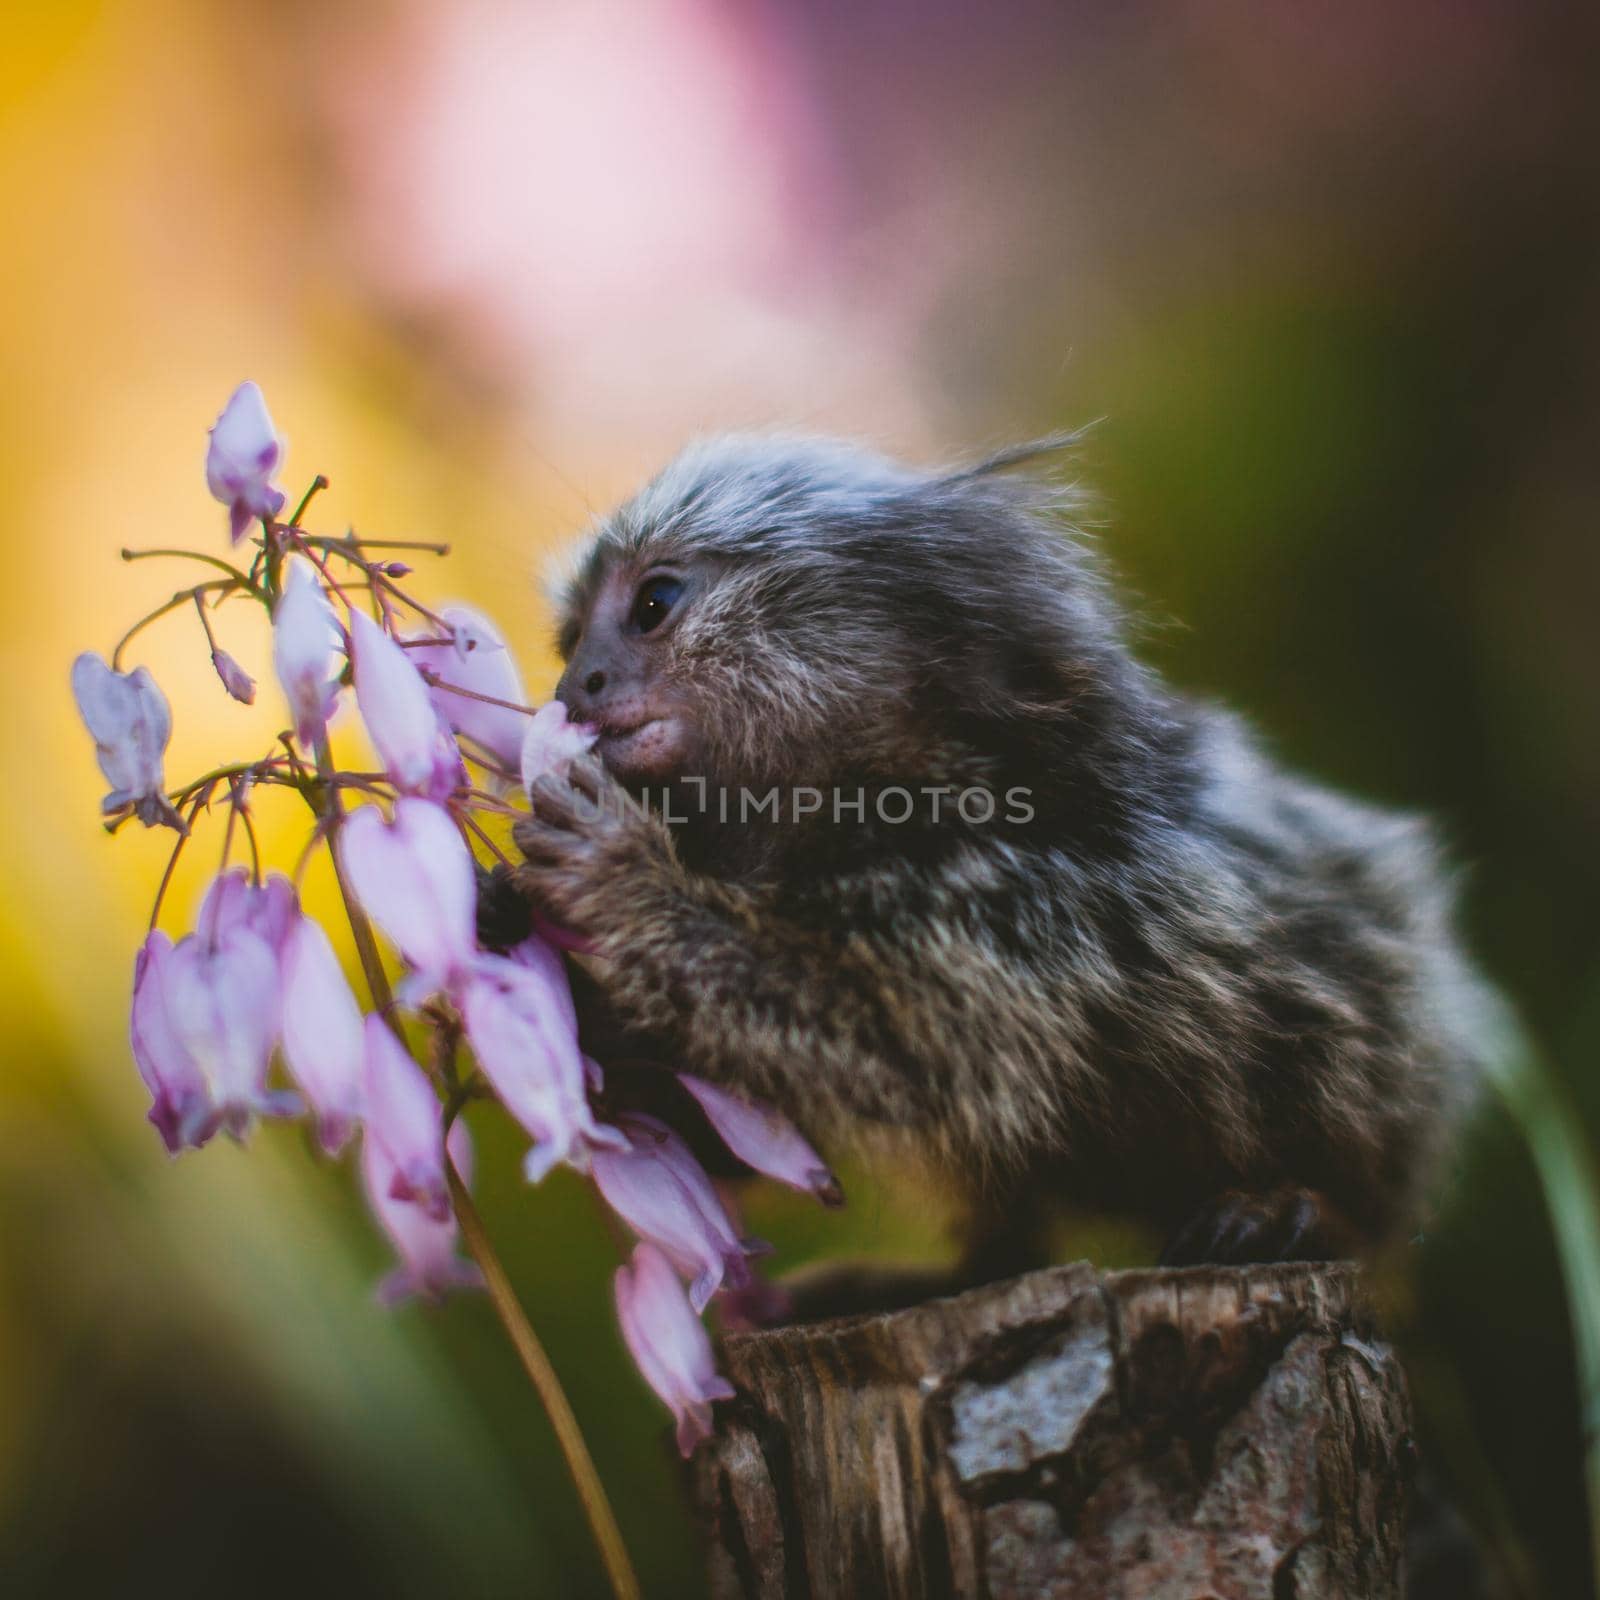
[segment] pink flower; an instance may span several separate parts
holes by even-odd
[[[685,1459],[712,1431],[711,1402],[734,1398],[734,1388],[716,1370],[709,1337],[685,1297],[672,1266],[662,1251],[649,1243],[637,1245],[630,1265],[619,1267],[613,1280],[617,1312],[624,1341],[645,1380],[677,1418],[677,1445]]]
[[[206,460],[206,475],[209,492],[229,509],[230,531],[233,542],[239,542],[253,519],[276,517],[284,503],[284,494],[269,482],[285,454],[283,444],[274,429],[259,387],[248,380],[235,390],[211,431]]]
[[[293,1116],[301,1109],[298,1096],[267,1089],[267,1074],[280,1023],[280,981],[276,952],[266,940],[246,925],[234,924],[215,936],[203,932],[188,936],[172,950],[165,991],[172,1030],[197,1065],[223,1128],[237,1138],[247,1134],[256,1115]]]
[[[218,647],[210,653],[213,665],[224,687],[233,698],[244,704],[253,704],[255,693],[255,683],[232,656]]]
[[[808,1191],[829,1206],[843,1205],[843,1190],[817,1154],[788,1121],[774,1111],[730,1093],[696,1077],[679,1072],[678,1079],[697,1101],[722,1141],[734,1155],[761,1174],[800,1190]]]
[[[393,1200],[412,1203],[437,1222],[445,1222],[451,1213],[444,1167],[444,1143],[441,1128],[441,1107],[426,1077],[380,1016],[369,1015],[364,1019],[366,1140],[380,1145],[390,1170],[387,1193]]]
[[[564,778],[572,761],[589,750],[598,736],[596,730],[585,724],[569,722],[565,705],[558,701],[552,701],[541,707],[531,719],[527,719],[520,752],[520,771],[524,788],[531,789],[540,778],[547,776]]]
[[[460,987],[458,1000],[467,1035],[480,1066],[505,1106],[535,1141],[523,1164],[529,1182],[539,1182],[558,1161],[585,1162],[590,1143],[626,1150],[629,1142],[619,1131],[596,1123],[587,1101],[584,1060],[578,1046],[575,1016],[565,974],[555,953],[531,941],[520,947],[518,960],[482,954]]]
[[[378,1299],[388,1306],[413,1296],[436,1302],[452,1290],[482,1287],[482,1276],[477,1266],[456,1254],[458,1231],[453,1213],[440,1221],[412,1203],[394,1198],[395,1170],[381,1142],[369,1136],[363,1139],[361,1164],[365,1188],[372,1211],[396,1248],[401,1263],[378,1285]],[[472,1148],[466,1124],[458,1119],[452,1126],[448,1141],[450,1157],[465,1184],[471,1182]]]
[[[407,652],[413,662],[436,673],[441,681],[430,688],[435,706],[455,733],[467,737],[509,770],[516,771],[530,718],[526,713],[453,692],[451,686],[519,706],[526,704],[517,668],[501,636],[487,618],[468,607],[445,607],[438,615],[450,626],[453,642],[415,647]]]
[[[362,612],[351,612],[350,633],[356,697],[365,725],[388,775],[399,788],[440,801],[466,781],[460,754],[448,729],[434,705],[427,686],[403,648]]]
[[[74,661],[71,675],[72,689],[82,718],[95,742],[98,763],[112,790],[102,799],[102,812],[108,816],[129,808],[147,827],[163,823],[185,833],[187,829],[164,794],[163,757],[172,726],[167,700],[143,666],[128,674],[116,672],[97,656],[87,651]]]
[[[336,655],[344,639],[333,611],[310,563],[299,557],[290,559],[282,591],[273,612],[273,654],[275,671],[293,714],[297,738],[309,749],[323,733],[338,695]]]
[[[724,1282],[737,1289],[751,1278],[746,1258],[766,1248],[753,1241],[741,1241],[710,1180],[682,1139],[656,1118],[635,1112],[620,1119],[629,1141],[628,1150],[596,1149],[592,1155],[592,1174],[606,1201],[642,1236],[660,1247],[684,1277],[691,1280],[689,1300],[698,1314]]]
[[[336,1154],[347,1141],[363,1111],[365,1045],[360,1008],[322,926],[301,915],[290,930],[282,951],[282,1046],[287,1065],[308,1098],[316,1117],[319,1139],[327,1154]]]
[[[198,1064],[179,1038],[169,1013],[168,992],[173,946],[166,933],[151,931],[136,958],[129,1032],[136,1064],[154,1102],[147,1116],[172,1154],[206,1143],[220,1122]]]
[[[351,813],[341,830],[338,847],[341,865],[358,900],[416,970],[421,984],[441,989],[477,959],[475,940],[476,890],[472,858],[454,822],[443,808],[421,798],[405,797],[395,802],[393,823],[385,823],[377,806],[364,806]]]
[[[263,939],[278,958],[298,917],[298,900],[292,883],[281,874],[270,874],[261,885],[254,884],[245,868],[237,867],[219,872],[208,887],[196,917],[196,933],[212,941],[241,928]]]

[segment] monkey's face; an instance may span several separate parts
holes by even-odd
[[[600,729],[595,752],[618,780],[631,785],[663,783],[695,772],[703,744],[692,700],[683,691],[680,674],[674,670],[674,639],[702,584],[695,571],[651,565],[641,570],[625,562],[608,570],[582,611],[568,614],[559,641],[567,664],[555,692],[573,716]]]
[[[590,566],[588,579],[574,591],[559,641],[567,663],[556,692],[574,718],[596,724],[602,732],[595,751],[616,778],[633,787],[699,777],[720,785],[823,781],[838,762],[864,755],[862,739],[889,724],[882,700],[892,693],[884,629],[869,626],[859,602],[847,599],[850,585],[800,583],[793,572],[769,562],[739,562],[679,545],[611,555]]]

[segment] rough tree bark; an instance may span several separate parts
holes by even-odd
[[[1109,1273],[1078,1263],[898,1312],[727,1338],[724,1366],[739,1393],[693,1466],[694,1493],[708,1532],[711,1594],[718,1600],[822,1600],[826,1597],[1069,1597],[1084,1600],[1400,1600],[1410,1437],[1407,1395],[1395,1354],[1374,1336],[1356,1297],[1356,1269],[1346,1264]]]

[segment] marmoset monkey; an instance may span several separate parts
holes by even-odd
[[[1007,472],[1058,440],[952,470],[917,470],[837,442],[733,436],[693,446],[601,525],[565,596],[559,698],[600,737],[567,786],[544,782],[518,832],[518,886],[552,917],[593,941],[604,998],[645,1054],[770,1101],[824,1140],[852,1122],[892,1126],[934,1152],[979,1195],[987,1229],[979,1270],[1013,1270],[1051,1202],[1131,1213],[1162,1229],[1169,1263],[1315,1258],[1374,1245],[1412,1224],[1449,1127],[1472,1090],[1479,985],[1450,931],[1451,895],[1426,826],[1343,798],[1277,767],[1235,717],[1173,691],[1130,653],[1122,611],[1070,517],[1071,495]],[[620,790],[649,793],[649,814],[622,802]]]

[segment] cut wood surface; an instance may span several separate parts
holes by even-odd
[[[1373,1332],[1358,1299],[1355,1267],[1333,1264],[1102,1273],[1077,1263],[896,1312],[728,1337],[723,1362],[739,1398],[719,1408],[718,1436],[693,1461],[693,1488],[706,1531],[714,1600],[821,1600],[825,1597],[1068,1597],[1097,1600],[1400,1600],[1410,1437],[1406,1386],[1394,1354]]]

